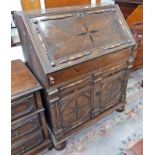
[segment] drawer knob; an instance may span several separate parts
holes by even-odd
[[[50,83],[53,84],[54,84],[54,77],[49,77]]]

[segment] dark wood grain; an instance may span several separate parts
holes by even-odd
[[[95,7],[89,6],[66,7],[48,10],[47,9],[43,15],[40,11],[28,13],[16,13],[15,17],[21,41],[26,63],[43,86],[42,96],[45,109],[46,118],[49,126],[49,131],[56,149],[60,149],[64,148],[67,139],[84,128],[94,123],[105,116],[118,109],[123,109],[126,103],[126,90],[129,73],[134,61],[136,47],[135,45],[135,41],[120,10],[117,5],[98,5]]]
[[[28,92],[28,91],[30,92],[34,90],[39,90],[41,87],[38,81],[36,81],[35,77],[33,75],[24,64],[21,60],[16,60],[11,62],[11,93],[12,99],[18,95],[19,96],[23,94],[24,92]]]
[[[48,133],[47,126],[45,119],[44,113],[44,109],[42,105],[42,101],[40,95],[40,91],[41,87],[38,81],[37,81],[29,70],[23,62],[19,60],[16,60],[11,63],[12,70],[11,71],[12,76],[11,83],[12,81],[11,112],[12,115],[11,120],[11,153],[14,155],[21,155],[25,154],[29,155],[32,154],[36,154],[41,151],[48,148],[53,144],[50,140]]]

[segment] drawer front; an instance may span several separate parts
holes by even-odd
[[[59,96],[60,98],[64,97],[63,98],[69,95],[71,95],[75,94],[77,90],[80,90],[86,87],[89,87],[91,83],[91,80],[89,76],[86,77],[77,79],[78,80],[73,80],[69,82],[64,83],[66,84],[61,85],[57,88],[59,92]]]
[[[30,133],[40,128],[40,125],[38,115],[36,115],[32,117],[21,121],[18,123],[12,125],[11,130],[11,140],[13,141],[17,139],[23,137],[21,136],[25,136],[25,135]]]
[[[14,102],[11,104],[11,112],[12,120],[23,116],[29,113],[34,112],[36,108],[35,107],[35,103],[33,95],[32,95],[30,96],[29,96]]]
[[[26,138],[22,138],[24,139],[22,140],[17,143],[12,145],[12,150],[11,154],[14,155],[21,155],[32,149],[36,147],[43,142],[44,138],[43,137],[42,131],[38,131],[34,133],[28,136],[30,137]]]
[[[68,81],[89,73],[92,72],[93,72],[99,69],[107,66],[114,67],[118,65],[119,64],[126,63],[131,55],[132,51],[131,48],[126,48],[128,49],[125,49],[109,54],[103,56],[80,64],[72,66],[63,70],[55,72],[55,73],[47,75],[49,76],[49,85],[50,87],[56,85],[58,85],[66,81]]]

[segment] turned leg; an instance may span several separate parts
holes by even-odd
[[[115,111],[119,112],[123,112],[125,109],[125,105],[122,106],[118,109]]]
[[[66,141],[63,142],[54,146],[55,149],[58,150],[63,150],[66,146]]]

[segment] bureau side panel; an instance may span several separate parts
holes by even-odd
[[[46,76],[44,73],[43,69],[38,58],[36,53],[36,49],[35,49],[31,39],[29,35],[28,31],[23,20],[22,16],[21,16],[17,14],[15,14],[15,18],[17,27],[18,29],[19,35],[21,42],[23,52],[24,56],[24,57],[26,64],[29,68],[39,81],[44,87],[47,87]]]

